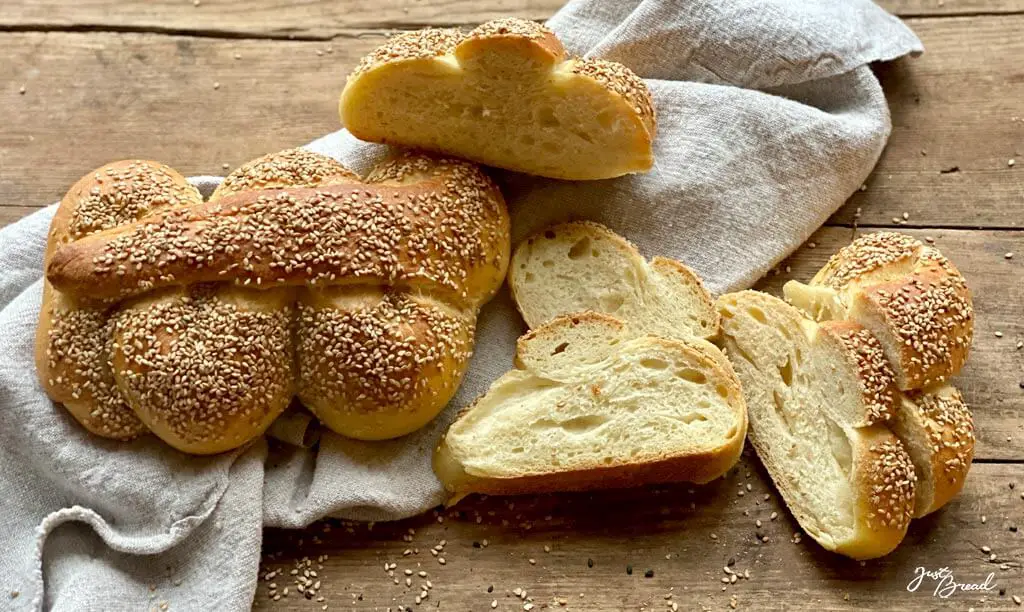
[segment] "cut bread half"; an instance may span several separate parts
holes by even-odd
[[[652,483],[680,481],[703,483],[721,476],[738,461],[747,428],[743,397],[734,373],[696,347],[676,340],[632,336],[617,319],[596,313],[582,313],[556,319],[524,336],[517,345],[517,367],[497,380],[484,395],[461,413],[445,435],[434,455],[435,473],[456,499],[469,493],[516,494],[628,487]]]
[[[676,339],[713,338],[719,331],[719,317],[709,294],[696,274],[680,262],[660,257],[647,262],[633,245],[604,226],[590,222],[572,222],[551,227],[524,240],[516,248],[509,268],[509,283],[514,299],[527,324],[534,328],[560,315],[590,310],[615,316],[636,332]]]
[[[890,416],[895,401],[893,376],[874,337],[854,322],[815,324],[786,302],[760,292],[746,291],[721,296],[716,304],[722,317],[722,343],[742,384],[750,421],[749,438],[780,493],[804,530],[826,549],[860,560],[885,555],[898,545],[906,533],[914,507],[916,477],[911,460],[899,439],[882,423]]]
[[[577,180],[601,179],[650,170],[653,163],[652,143],[655,132],[655,115],[649,91],[642,80],[621,64],[597,59],[568,59],[558,38],[542,25],[522,19],[503,19],[485,23],[467,35],[456,29],[430,29],[400,34],[364,58],[348,79],[339,104],[342,124],[359,139],[441,152],[494,166],[547,177]]]
[[[891,427],[904,444],[914,464],[917,477],[916,498],[914,516],[921,517],[939,509],[959,493],[964,484],[973,459],[975,440],[973,418],[959,391],[954,387],[947,384],[926,392],[914,391],[902,394]]]
[[[900,390],[918,389],[940,384],[959,372],[967,358],[973,335],[973,309],[971,295],[963,277],[953,264],[936,249],[906,235],[888,232],[863,235],[836,253],[807,286],[792,280],[783,287],[787,300],[817,320],[853,320],[868,329],[879,339],[894,370]]]

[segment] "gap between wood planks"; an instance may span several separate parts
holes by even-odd
[[[345,29],[329,34],[258,32],[254,31],[208,28],[166,27],[154,24],[138,25],[92,24],[0,24],[0,36],[4,33],[46,32],[118,34],[146,34],[232,40],[276,40],[306,42],[327,42],[348,40],[427,28],[468,28],[477,24],[470,22],[436,23],[430,22],[416,23],[412,22],[398,23],[362,23],[358,29]],[[919,13],[899,14],[900,19],[909,21],[958,18],[1002,17],[1024,15],[1024,10],[1001,11],[984,11],[936,14],[932,13]]]

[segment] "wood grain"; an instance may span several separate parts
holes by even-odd
[[[7,60],[0,67],[0,110],[13,119],[0,135],[0,205],[29,207],[55,201],[78,176],[110,160],[146,156],[169,164],[186,173],[223,173],[222,164],[233,166],[266,152],[300,144],[339,127],[335,102],[349,70],[363,54],[385,39],[381,31],[361,31],[329,42],[199,38],[148,34],[0,33],[0,51]],[[1024,217],[1024,111],[1017,102],[1024,97],[1024,70],[1015,58],[1024,56],[1024,15],[912,20],[929,49],[922,58],[906,60],[881,70],[892,105],[894,129],[890,145],[863,193],[858,193],[832,221],[849,224],[860,207],[862,223],[887,224],[907,211],[911,226],[1020,227]],[[1006,162],[1017,155],[1023,162],[1010,169]],[[956,165],[960,172],[939,174]]]
[[[739,610],[998,610],[1017,609],[1010,597],[1024,594],[1020,565],[1024,552],[1022,533],[1008,530],[1024,522],[1021,470],[1019,465],[975,464],[962,495],[936,514],[914,522],[902,546],[885,558],[861,564],[826,552],[805,535],[799,544],[790,541],[798,528],[754,457],[748,457],[727,476],[702,487],[671,486],[602,493],[508,498],[469,498],[443,514],[443,524],[431,514],[405,521],[347,528],[334,522],[326,533],[321,523],[302,532],[266,531],[262,575],[280,569],[283,575],[259,583],[254,605],[257,610],[320,610],[322,603],[305,600],[288,573],[303,556],[309,556],[321,582],[319,592],[331,610],[449,610],[488,612],[494,600],[498,611],[522,611],[526,602],[536,609],[606,612],[634,610],[667,611],[675,601],[681,610],[729,610],[732,596]],[[995,589],[987,592],[959,592],[946,600],[932,596],[936,584],[926,581],[916,593],[905,590],[918,565],[933,569],[949,567],[958,582],[984,582],[990,572]],[[268,598],[268,583],[291,587],[289,596],[274,602]],[[731,570],[751,575],[727,586],[720,582],[731,560]],[[420,606],[413,601],[426,579],[434,586]],[[428,550],[444,540],[441,566]],[[396,563],[396,585],[383,569],[385,563]],[[997,560],[991,563],[980,547],[989,545]],[[413,570],[411,590],[405,586],[405,569]],[[528,601],[513,596],[516,588],[526,590]],[[401,540],[410,528],[415,530],[411,543]],[[327,555],[318,571],[316,558]],[[402,552],[416,548],[420,552],[404,556]],[[767,543],[757,541],[757,534],[768,537]]]
[[[283,3],[276,0],[250,0],[243,4],[227,0],[202,0],[198,7],[188,0],[88,0],[4,0],[4,11],[0,12],[0,27],[46,29],[89,28],[142,30],[229,36],[293,37],[327,39],[353,28],[405,28],[422,26],[473,25],[494,18],[513,16],[537,20],[546,19],[565,4],[564,0],[391,0],[387,2],[376,0],[311,0]],[[879,3],[889,11],[902,16],[931,16],[969,14],[1004,14],[1024,11],[1024,0],[883,0]]]
[[[1024,15],[1011,18],[956,18],[910,22],[927,48],[923,56],[877,67],[891,108],[893,129],[887,149],[863,193],[858,192],[834,218],[833,222],[852,223],[857,208],[862,208],[861,223],[888,224],[908,211],[910,225],[980,227],[1024,227],[1024,115],[1024,68],[1015,58],[1024,56]],[[1014,158],[1018,165],[1007,165]]]

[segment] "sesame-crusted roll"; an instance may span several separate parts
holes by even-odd
[[[294,149],[256,159],[230,174],[207,203],[197,198],[164,210],[139,204],[133,208],[147,211],[124,223],[62,241],[47,260],[47,276],[56,294],[103,305],[87,326],[98,348],[78,352],[107,364],[104,388],[140,432],[147,427],[169,444],[187,453],[208,454],[233,449],[261,435],[296,395],[338,434],[365,439],[393,438],[420,428],[447,404],[461,381],[471,352],[477,310],[500,288],[509,256],[509,220],[499,191],[474,165],[409,153],[380,164],[363,181],[332,158]],[[110,418],[97,413],[98,427]]]

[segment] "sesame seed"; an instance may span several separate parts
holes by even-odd
[[[54,255],[75,257],[91,243],[101,250],[81,257],[92,266],[88,280],[74,285],[89,293],[105,283],[117,297],[142,294],[164,287],[175,287],[170,296],[144,308],[123,308],[111,318],[106,307],[86,307],[54,312],[47,349],[54,386],[98,406],[82,423],[98,434],[125,440],[147,431],[125,400],[109,366],[111,345],[124,364],[123,386],[138,403],[168,419],[167,427],[183,444],[214,442],[224,434],[223,419],[266,418],[271,406],[285,406],[295,384],[328,403],[354,411],[387,411],[425,397],[441,407],[455,390],[457,374],[444,378],[441,390],[431,384],[430,372],[441,364],[461,372],[471,355],[474,312],[496,285],[494,245],[507,230],[507,214],[493,184],[472,164],[408,154],[379,165],[364,182],[332,159],[305,151],[285,151],[243,165],[224,180],[208,203],[179,173],[149,162],[118,162],[95,171],[93,183],[65,197],[76,205],[67,225],[68,240]],[[318,307],[291,301],[289,283],[330,284],[340,277],[384,279],[368,292],[374,305],[353,311]],[[242,309],[223,295],[258,290],[235,288],[225,281],[260,286],[260,297],[282,302],[279,310]],[[415,190],[403,186],[403,178],[414,177]],[[426,287],[432,297],[420,297]]]

